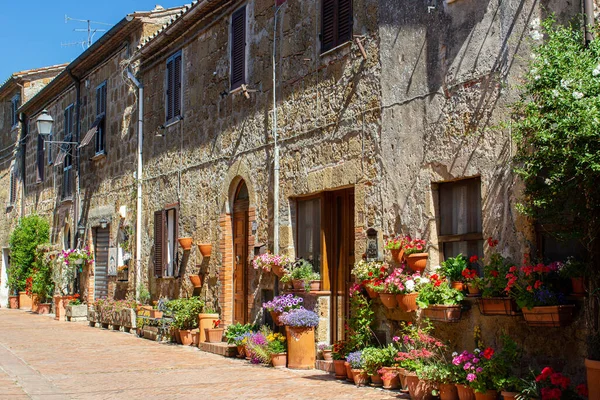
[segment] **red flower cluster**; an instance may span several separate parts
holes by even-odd
[[[433,283],[434,287],[438,287],[442,284],[443,280],[441,279],[440,278],[438,274],[431,274],[429,278]]]
[[[488,246],[491,247],[495,247],[500,242],[496,239],[495,241],[492,237],[489,237],[487,240]]]
[[[213,328],[218,328],[220,326],[221,322],[220,320],[213,320],[212,323],[213,324]]]
[[[493,350],[490,346],[483,351],[482,356],[488,360],[491,359],[494,354],[494,348]]]
[[[33,278],[34,277],[30,276],[26,279],[25,291],[28,296],[32,296],[32,292]]]
[[[542,385],[548,385],[541,388],[542,400],[561,400],[564,391],[570,391],[569,387],[571,383],[570,379],[562,374],[554,371],[551,367],[545,367],[539,375],[534,379]],[[576,391],[580,396],[587,397],[587,386],[583,384],[576,387]]]
[[[465,268],[462,272],[462,276],[467,280],[470,280],[475,279],[478,275],[477,271],[474,269]]]
[[[478,256],[476,255],[474,255],[470,257],[469,261],[470,263],[474,263],[478,261]]]

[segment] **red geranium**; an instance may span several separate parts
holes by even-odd
[[[495,241],[492,237],[489,237],[487,240],[488,246],[491,247],[495,247],[500,242],[496,239]]]
[[[478,256],[476,255],[472,255],[474,256],[471,256],[469,260],[471,262],[469,263],[474,263],[478,261]]]
[[[489,347],[485,349],[482,355],[484,355],[482,356],[488,360],[491,359],[491,358],[494,354],[494,350],[490,347]]]

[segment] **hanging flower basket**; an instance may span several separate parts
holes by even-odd
[[[507,315],[514,316],[519,314],[518,307],[514,299],[507,297],[493,297],[491,298],[479,298],[478,301],[479,310],[482,315],[490,316],[491,315]]]
[[[445,322],[458,322],[461,317],[461,305],[429,305],[428,307],[422,310],[422,316],[430,319],[431,320]]]
[[[523,308],[522,310],[525,320],[529,326],[538,327],[557,327],[566,326],[571,323],[575,307],[574,305],[558,305],[556,306],[541,306],[530,308]]]
[[[384,306],[390,309],[396,308],[398,304],[397,301],[396,294],[390,293],[381,293],[380,296],[381,301]]]
[[[396,298],[398,305],[400,309],[406,312],[415,312],[418,308],[416,300],[418,296],[418,292],[413,293],[403,294],[396,294]]]
[[[406,256],[406,258],[408,265],[413,271],[423,273],[427,265],[428,253],[414,253]]]

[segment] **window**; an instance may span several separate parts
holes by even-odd
[[[43,136],[38,134],[37,142],[36,173],[36,182],[39,183],[43,182],[44,178],[45,161],[44,146],[44,140]]]
[[[63,171],[63,182],[62,198],[63,200],[72,198],[72,150],[71,145],[66,145],[65,151]],[[65,141],[71,141],[71,136],[65,137]]]
[[[316,271],[320,271],[321,267],[321,198],[313,198],[311,199],[299,199],[297,203],[297,257],[310,261],[313,265]]]
[[[16,94],[11,100],[11,126],[14,127],[18,124],[19,120],[18,119],[18,109],[20,105],[20,95]]]
[[[246,8],[245,6],[232,13],[231,24],[231,69],[230,73],[231,81],[231,89],[235,89],[246,83],[245,80],[246,58]]]
[[[101,117],[106,115],[106,104],[107,90],[106,81],[99,85],[96,89],[96,113],[97,121],[100,117],[100,122],[97,126],[97,132],[95,138],[95,151],[96,155],[105,154],[106,150],[105,143],[106,143],[105,138],[106,134],[105,123],[106,118],[101,118]]]
[[[481,199],[481,188],[480,177],[452,182],[439,184],[439,237],[440,247],[444,258],[454,257],[460,253],[467,256],[474,255],[483,256],[483,245]]]
[[[352,9],[352,0],[322,0],[321,53],[325,52],[334,48],[348,41],[352,40],[353,14]]]
[[[171,122],[180,117],[181,115],[182,93],[182,52],[180,51],[167,58],[166,83],[166,123]]]
[[[8,206],[11,207],[16,203],[17,189],[17,178],[16,174],[15,165],[13,164],[10,171],[10,178],[9,199]]]
[[[155,238],[154,245],[154,265],[156,277],[162,277],[179,276],[179,267],[177,261],[178,217],[178,205],[169,205],[165,209],[154,212],[154,234]]]

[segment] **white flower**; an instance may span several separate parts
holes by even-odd
[[[552,93],[553,97],[559,97],[560,93],[558,90],[554,89],[553,88]]]
[[[548,178],[546,178],[544,182],[545,182],[546,185],[550,185],[552,184],[552,180]]]
[[[415,287],[415,282],[412,280],[407,280],[405,283],[406,289],[410,291],[413,291]]]
[[[542,40],[543,39],[543,35],[538,31],[536,30],[532,30],[532,32],[530,34],[531,38],[536,41]]]
[[[537,68],[532,68],[530,72],[532,75],[538,74],[536,73],[538,72]]]
[[[459,354],[457,352],[453,352],[452,355],[452,357],[455,357]]]
[[[540,18],[535,17],[537,18],[532,19],[530,23],[530,26],[535,29],[539,27],[541,22],[540,19]]]
[[[599,75],[600,75],[600,65],[598,66],[592,71],[592,75],[595,77]]]
[[[474,353],[479,353],[482,351],[478,348],[475,348],[474,351]]]
[[[563,89],[568,89],[570,84],[571,84],[571,80],[566,79],[568,80],[563,79],[562,81],[561,79],[561,87],[565,88]]]
[[[584,94],[580,92],[576,91],[574,91],[572,95],[574,99],[580,99],[584,97]]]
[[[536,75],[535,77],[534,75],[534,80],[538,81],[541,77],[540,75]]]

